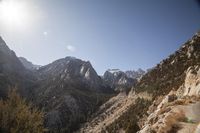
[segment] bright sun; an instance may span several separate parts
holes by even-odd
[[[15,0],[4,0],[0,2],[0,21],[5,24],[9,26],[24,26],[28,23],[29,15],[27,7],[25,3]]]

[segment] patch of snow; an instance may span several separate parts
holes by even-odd
[[[90,79],[90,71],[89,68],[85,74],[85,78],[87,79]]]
[[[81,66],[80,73],[83,74],[84,74],[85,67],[83,66]]]

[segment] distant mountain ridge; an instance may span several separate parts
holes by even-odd
[[[142,76],[147,72],[145,71],[140,68],[139,69],[135,71],[136,70],[130,70],[125,72],[128,77],[130,78],[137,79],[138,80],[142,78]]]
[[[119,69],[108,69],[104,74],[102,78],[103,78],[104,82],[112,88],[118,91],[121,91],[129,89],[135,86],[135,85],[139,79],[140,78],[145,74],[145,71],[141,70],[143,69],[138,69],[138,71],[128,71],[124,72]]]

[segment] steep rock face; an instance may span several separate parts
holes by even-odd
[[[176,90],[182,85],[185,79],[186,73],[185,73],[189,67],[197,65],[197,67],[200,63],[199,61],[200,59],[200,44],[199,46],[200,40],[200,36],[198,32],[192,39],[188,41],[177,51],[166,59],[164,60],[154,68],[142,77],[141,81],[137,84],[137,88],[138,92],[146,90],[157,95],[164,95],[169,93],[173,88]]]
[[[25,68],[32,71],[35,70],[39,69],[40,65],[36,65],[29,61],[25,58],[23,57],[19,57],[20,62],[22,63]]]
[[[32,90],[27,90],[27,88],[31,88],[35,79],[31,72],[27,71],[20,61],[19,60],[14,52],[11,50],[9,48],[0,36],[0,97],[4,97],[9,89],[15,87],[20,88],[21,93],[26,96]]]
[[[199,116],[200,105],[199,84],[200,74],[199,76],[200,56],[200,35],[198,32],[194,37],[181,47],[176,53],[172,55],[167,59],[162,62],[153,69],[146,75],[144,77],[138,85],[140,90],[143,87],[147,89],[149,88],[149,93],[153,93],[155,99],[149,109],[148,114],[149,114],[142,127],[141,133],[147,133],[151,132],[164,133],[172,132],[183,133],[195,132],[197,126],[200,121]],[[166,71],[167,72],[162,74],[162,71]],[[153,82],[157,82],[156,86]]]
[[[129,89],[134,86],[137,81],[136,79],[128,77],[126,73],[123,72],[118,69],[111,69],[107,70],[104,74],[103,77],[104,82],[112,88],[116,90],[117,91],[122,91],[128,89]]]
[[[100,105],[106,100],[112,90],[104,85],[102,80],[97,74],[90,63],[91,62],[86,62],[76,58],[72,57],[66,57],[66,58],[58,60],[46,66],[41,67],[37,72],[39,76],[38,85],[35,89],[35,93],[37,96],[36,102],[40,107],[44,108],[47,113],[46,116],[46,126],[53,132],[71,132],[77,129],[80,123],[85,121],[89,115],[91,115],[98,107]]]

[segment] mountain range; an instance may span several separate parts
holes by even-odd
[[[190,132],[199,133],[200,127],[199,123],[200,121],[200,62],[200,33],[196,33],[193,37],[184,44],[174,53],[147,71],[140,69],[136,71],[122,71],[118,69],[108,69],[103,76],[99,76],[89,61],[85,61],[72,57],[66,57],[55,61],[47,65],[43,66],[35,65],[23,57],[17,57],[14,51],[10,50],[3,39],[0,36],[0,97],[5,98],[10,88],[17,88],[21,96],[25,98],[39,108],[44,110],[45,114],[45,125],[49,133],[70,133],[74,132],[81,133],[137,133],[188,133]]]
[[[36,65],[32,63],[23,57],[17,57],[14,51],[10,50],[1,37],[0,39],[0,91],[1,97],[6,97],[7,93],[10,88],[17,88],[20,94],[27,99],[46,112],[45,115],[45,126],[52,132],[71,132],[79,128],[79,124],[87,120],[89,116],[95,112],[100,105],[106,101],[112,96],[116,94],[116,88],[123,84],[127,87],[127,83],[116,83],[121,81],[116,81],[115,88],[111,83],[107,83],[105,78],[98,75],[94,69],[89,61],[84,61],[80,59],[73,57],[68,57],[61,59],[55,61],[49,64],[44,66]],[[130,87],[135,84],[130,82],[134,80],[125,76],[126,80],[129,82],[128,85]],[[120,79],[124,78],[124,75],[118,75],[119,80]]]

